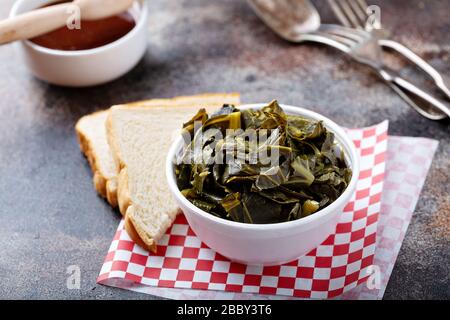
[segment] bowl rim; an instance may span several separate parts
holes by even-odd
[[[339,143],[344,149],[351,162],[352,176],[351,180],[345,191],[331,204],[325,208],[307,217],[292,221],[278,223],[264,224],[249,224],[232,221],[217,217],[198,208],[182,195],[176,183],[176,178],[174,172],[173,160],[183,141],[181,136],[178,136],[172,144],[166,159],[166,178],[169,188],[176,199],[193,212],[201,217],[223,226],[243,230],[262,230],[266,231],[270,229],[274,231],[294,228],[311,224],[320,220],[325,217],[330,215],[341,207],[344,201],[348,201],[355,191],[360,172],[360,161],[356,147],[350,138],[344,130],[332,120],[316,112],[300,107],[290,105],[280,104],[283,110],[288,114],[295,114],[316,120],[322,120],[327,128],[334,133]],[[253,104],[244,104],[239,106],[239,109],[243,110],[252,108],[257,109],[267,105],[267,103],[255,103]]]
[[[139,18],[134,28],[125,35],[115,41],[99,47],[91,49],[83,50],[79,50],[73,51],[52,49],[41,46],[34,43],[29,40],[20,41],[22,44],[32,48],[32,49],[45,54],[54,56],[75,57],[85,56],[97,54],[113,49],[123,44],[131,38],[135,37],[146,24],[148,17],[148,6],[147,1],[135,1],[133,5],[138,5],[139,14]],[[19,11],[21,7],[27,0],[16,0],[9,14],[9,18],[17,16]],[[57,0],[44,0],[50,3]]]

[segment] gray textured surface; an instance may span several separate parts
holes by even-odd
[[[348,127],[364,126],[390,119],[390,134],[428,137],[440,140],[440,145],[403,245],[385,295],[385,299],[428,298],[450,298],[449,270],[450,252],[450,196],[450,123],[434,123],[421,118],[364,68],[356,65],[330,49],[313,45],[295,46],[282,41],[261,24],[243,1],[171,0],[151,0],[150,5],[150,33],[148,53],[144,59],[131,73],[119,80],[101,87],[79,90],[50,86],[31,77],[12,46],[0,47],[0,253],[0,298],[72,298],[93,299],[152,298],[130,292],[96,285],[95,280],[120,218],[94,193],[89,167],[79,151],[73,127],[80,116],[113,104],[155,97],[165,97],[202,92],[240,91],[244,102],[261,102],[276,98],[284,103],[305,106],[321,113]],[[427,59],[450,80],[450,1],[398,1],[377,1],[381,5],[383,23],[394,31],[393,36]],[[82,289],[69,291],[66,287],[66,267],[73,264],[80,265],[82,273]],[[0,17],[6,17],[13,0],[1,0]],[[331,17],[323,1],[317,1],[326,17]],[[413,69],[407,67],[406,74],[414,74]]]

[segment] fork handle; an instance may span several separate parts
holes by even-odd
[[[429,94],[408,81],[400,77],[394,73],[385,69],[383,69],[378,72],[384,80],[390,85],[392,89],[398,93],[400,97],[404,99],[409,105],[422,115],[432,120],[441,120],[450,117],[450,109],[444,104]],[[427,111],[430,107],[439,110],[439,112],[431,113]]]
[[[380,45],[386,48],[392,49],[406,58],[413,63],[422,70],[429,76],[433,79],[436,85],[440,90],[444,94],[449,101],[450,99],[450,89],[446,85],[443,78],[437,70],[435,69],[428,63],[408,48],[400,43],[395,41],[384,39],[380,39],[379,42]]]

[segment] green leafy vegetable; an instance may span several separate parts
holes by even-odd
[[[199,208],[218,217],[239,222],[259,224],[293,221],[313,214],[335,201],[345,190],[352,176],[351,170],[347,167],[344,154],[335,141],[334,134],[326,129],[321,121],[315,121],[298,116],[286,115],[277,102],[273,101],[262,109],[256,110],[240,110],[228,104],[210,117],[203,108],[182,127],[191,139],[177,157],[175,172],[178,186],[184,196]]]

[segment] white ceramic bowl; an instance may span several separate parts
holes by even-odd
[[[24,57],[25,63],[32,73],[38,78],[53,84],[72,87],[82,87],[98,85],[117,79],[129,71],[138,63],[145,53],[147,44],[147,26],[148,14],[146,1],[141,5],[137,0],[129,10],[135,19],[136,25],[128,34],[114,42],[94,49],[74,51],[53,50],[35,44],[29,41],[24,41],[19,44],[20,51]],[[56,1],[52,0],[17,0],[10,13],[12,17]]]
[[[200,239],[211,248],[229,259],[246,264],[267,265],[276,265],[292,261],[314,249],[324,241],[328,236],[334,232],[340,216],[345,206],[355,192],[359,171],[359,160],[355,146],[343,129],[329,119],[314,112],[298,107],[282,105],[282,107],[287,114],[300,115],[311,119],[322,120],[327,129],[334,133],[337,141],[345,151],[347,162],[353,171],[353,176],[346,190],[337,200],[327,207],[310,216],[294,221],[275,224],[254,225],[230,221],[216,217],[196,207],[183,196],[177,186],[174,171],[174,157],[183,145],[183,141],[181,137],[176,140],[169,151],[166,163],[166,173],[169,187],[180,207],[184,213],[191,227]],[[255,108],[262,108],[263,104],[239,106],[240,109]]]

